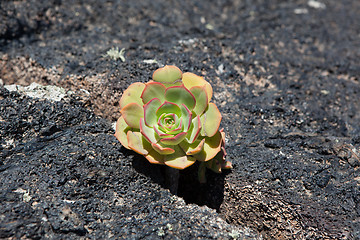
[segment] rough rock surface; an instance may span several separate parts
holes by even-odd
[[[139,157],[120,149],[119,143],[113,136],[113,130],[110,124],[82,107],[73,98],[66,102],[53,102],[25,97],[15,92],[11,93],[4,88],[0,88],[1,137],[0,191],[0,238],[45,238],[57,239],[84,237],[96,239],[117,238],[131,239],[148,238],[183,239],[206,238],[230,238],[234,234],[241,238],[250,238],[257,237],[256,233],[247,228],[232,226],[219,217],[215,210],[207,207],[200,207],[194,204],[186,205],[183,199],[172,195],[141,173],[154,174],[153,178],[160,183],[164,181],[160,169],[152,166]],[[134,170],[136,164],[139,171]]]
[[[59,102],[33,99],[1,89],[0,117],[1,145],[0,180],[1,192],[0,237],[17,238],[117,237],[148,238],[233,238],[240,237],[275,239],[360,239],[360,2],[356,0],[335,1],[298,0],[294,1],[268,0],[167,1],[155,0],[135,1],[22,0],[0,2],[0,82],[6,85],[12,84],[29,85],[33,82],[58,86],[75,93]],[[122,92],[132,82],[149,80],[153,70],[164,64],[174,64],[183,70],[203,75],[214,87],[214,100],[223,115],[222,125],[227,133],[227,151],[235,169],[221,175],[209,174],[206,186],[199,186],[194,179],[196,165],[182,172],[178,194],[186,203],[168,193],[164,187],[163,168],[151,165],[135,154],[124,150],[112,135],[111,123],[119,117],[118,103]],[[125,48],[125,61],[112,59],[106,54],[108,49]]]
[[[30,97],[44,99],[59,101],[65,97],[69,92],[67,94],[66,90],[60,87],[48,85],[49,86],[43,86],[35,82],[34,82],[27,86],[23,86],[14,84],[10,85],[6,85],[4,86],[7,90],[12,91],[16,91],[24,94]]]

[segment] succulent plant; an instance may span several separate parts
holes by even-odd
[[[223,169],[232,169],[231,163],[225,160],[226,153],[224,148],[225,136],[223,129],[219,130],[220,123],[222,116],[214,103],[210,102],[213,92],[211,85],[202,77],[189,72],[184,73],[178,68],[174,66],[166,66],[156,70],[153,74],[152,81],[145,83],[137,82],[130,85],[124,92],[120,100],[121,117],[117,120],[115,136],[125,148],[130,149],[144,156],[152,164],[163,164],[176,169],[183,169],[195,163],[197,159],[200,163],[199,170],[199,182],[205,182],[205,170],[208,168],[218,173]]]

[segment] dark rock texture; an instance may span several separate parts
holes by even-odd
[[[131,152],[120,150],[120,145],[113,135],[112,125],[83,108],[73,98],[66,102],[52,102],[24,97],[14,92],[10,94],[5,88],[0,88],[0,111],[1,115],[0,128],[1,133],[0,196],[0,238],[69,239],[84,237],[95,239],[116,238],[131,239],[148,238],[157,239],[163,237],[167,239],[230,238],[233,233],[240,237],[251,238],[258,236],[249,229],[231,226],[221,219],[215,210],[195,205],[186,205],[183,199],[174,196],[144,175],[133,169],[136,164],[139,171],[148,175],[160,183],[164,181],[159,166],[153,166]]]
[[[0,178],[0,238],[161,238],[239,238],[246,235],[250,238],[281,239],[360,239],[360,2],[355,0],[335,1],[228,0],[212,1],[119,1],[22,0],[0,2],[0,77],[4,83],[28,85],[33,82],[60,86],[75,93],[60,102],[33,99],[1,89],[0,118],[1,149]],[[164,168],[150,164],[135,154],[124,150],[112,135],[111,123],[119,117],[118,103],[122,92],[130,83],[149,80],[153,71],[162,64],[174,64],[183,70],[203,75],[213,85],[215,102],[223,115],[222,126],[227,134],[227,153],[235,169],[220,175],[208,173],[209,182],[203,187],[195,182],[196,165],[180,173],[179,195],[186,203],[171,195],[164,187]],[[105,52],[114,47],[125,48],[125,61],[111,59]]]

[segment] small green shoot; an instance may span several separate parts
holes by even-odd
[[[119,48],[118,47],[114,47],[110,49],[109,49],[106,54],[106,56],[110,57],[111,59],[115,61],[119,59],[123,62],[125,62],[125,56],[124,58],[125,48],[122,48],[119,52]]]

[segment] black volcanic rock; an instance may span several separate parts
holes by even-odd
[[[360,107],[359,58],[360,2],[356,0],[334,1],[317,0],[191,1],[146,0],[142,1],[21,0],[17,1],[0,1],[0,83],[27,85],[34,83],[63,87],[70,95],[58,102],[31,98],[1,88],[0,107],[0,238],[95,238],[147,238],[190,239],[260,237],[267,239],[360,239],[360,233]],[[208,183],[202,186],[196,182],[196,164],[181,172],[178,196],[172,196],[164,186],[164,167],[148,164],[145,159],[121,147],[113,136],[112,124],[119,116],[119,100],[123,91],[134,81],[147,82],[156,68],[166,64],[174,64],[183,70],[202,75],[213,85],[213,99],[223,116],[221,125],[225,130],[228,157],[235,169],[219,174],[208,173]],[[111,59],[107,54],[108,49],[125,48],[124,61]]]

